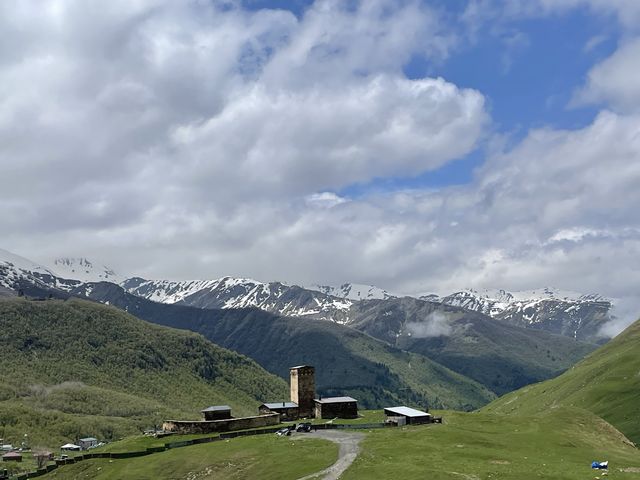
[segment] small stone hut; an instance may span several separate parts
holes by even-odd
[[[9,452],[3,455],[2,456],[2,461],[7,461],[22,462],[22,454],[18,452],[12,451],[14,452]]]
[[[206,421],[220,420],[231,419],[231,407],[227,405],[219,405],[217,406],[211,406],[206,408],[201,411]]]
[[[323,398],[315,399],[315,417],[324,419],[337,418],[341,418],[350,419],[358,417],[358,413],[357,400],[351,397],[329,397]]]
[[[286,421],[290,421],[299,419],[299,408],[297,404],[293,402],[275,402],[273,403],[264,403],[258,407],[258,411],[260,415],[265,415],[271,413],[279,413],[281,420]]]

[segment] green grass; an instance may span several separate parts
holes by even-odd
[[[588,412],[575,409],[560,409],[550,414],[538,416],[510,416],[482,413],[436,412],[444,416],[445,424],[372,430],[363,441],[361,454],[343,476],[342,480],[401,478],[405,480],[419,479],[440,480],[460,479],[467,480],[503,479],[508,480],[549,479],[576,480],[591,479],[599,477],[589,469],[592,460],[609,460],[611,464],[611,477],[629,479],[640,478],[640,473],[621,473],[620,469],[640,469],[640,452],[625,441],[622,435],[605,422]]]
[[[313,439],[298,440],[294,438],[266,435],[264,436],[250,437],[174,449],[144,457],[119,460],[96,459],[62,467],[51,473],[40,478],[48,480],[52,479],[67,480],[83,478],[103,480],[134,479],[138,480],[173,479],[238,479],[293,480],[326,468],[337,460],[338,446],[328,441]]]
[[[87,436],[109,441],[134,434],[170,418],[199,419],[202,407],[218,404],[230,404],[234,416],[255,415],[259,404],[265,399],[279,398],[289,390],[285,381],[267,372],[250,359],[213,344],[197,334],[158,326],[142,321],[115,308],[80,300],[35,302],[22,299],[2,300],[0,305],[0,436],[8,443],[19,444],[24,434],[28,433],[32,446],[44,447],[55,452],[61,444]]]
[[[557,378],[534,385],[529,386],[500,398],[485,408],[486,412],[526,415],[535,414],[565,406],[581,408],[592,412],[606,420],[622,432],[635,443],[640,443],[640,321],[635,323],[624,332],[581,362]]]

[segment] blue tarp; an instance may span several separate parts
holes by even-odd
[[[594,469],[608,469],[608,461],[601,462],[595,461],[593,461],[591,465],[591,468]]]

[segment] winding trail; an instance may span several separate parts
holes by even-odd
[[[318,438],[328,440],[338,444],[339,448],[338,460],[331,466],[321,471],[302,477],[297,480],[309,480],[313,479],[332,480],[338,480],[341,475],[353,462],[359,453],[360,449],[359,444],[365,434],[358,432],[349,432],[342,430],[321,430],[310,433],[300,433],[295,435],[297,439],[310,438]]]

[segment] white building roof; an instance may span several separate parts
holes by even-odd
[[[299,406],[295,403],[293,402],[276,402],[272,403],[264,403],[263,405],[267,407],[268,409],[285,408],[295,408]]]
[[[323,403],[338,403],[357,402],[357,400],[351,397],[346,396],[344,397],[330,397],[318,399],[315,399],[315,402]]]
[[[59,447],[62,449],[69,449],[67,450],[73,449],[77,449],[77,450],[81,449],[81,447],[77,445],[69,443]]]
[[[414,409],[409,407],[403,406],[399,406],[397,407],[392,407],[384,408],[385,412],[390,412],[397,415],[409,417],[417,417],[430,416],[429,413]]]

